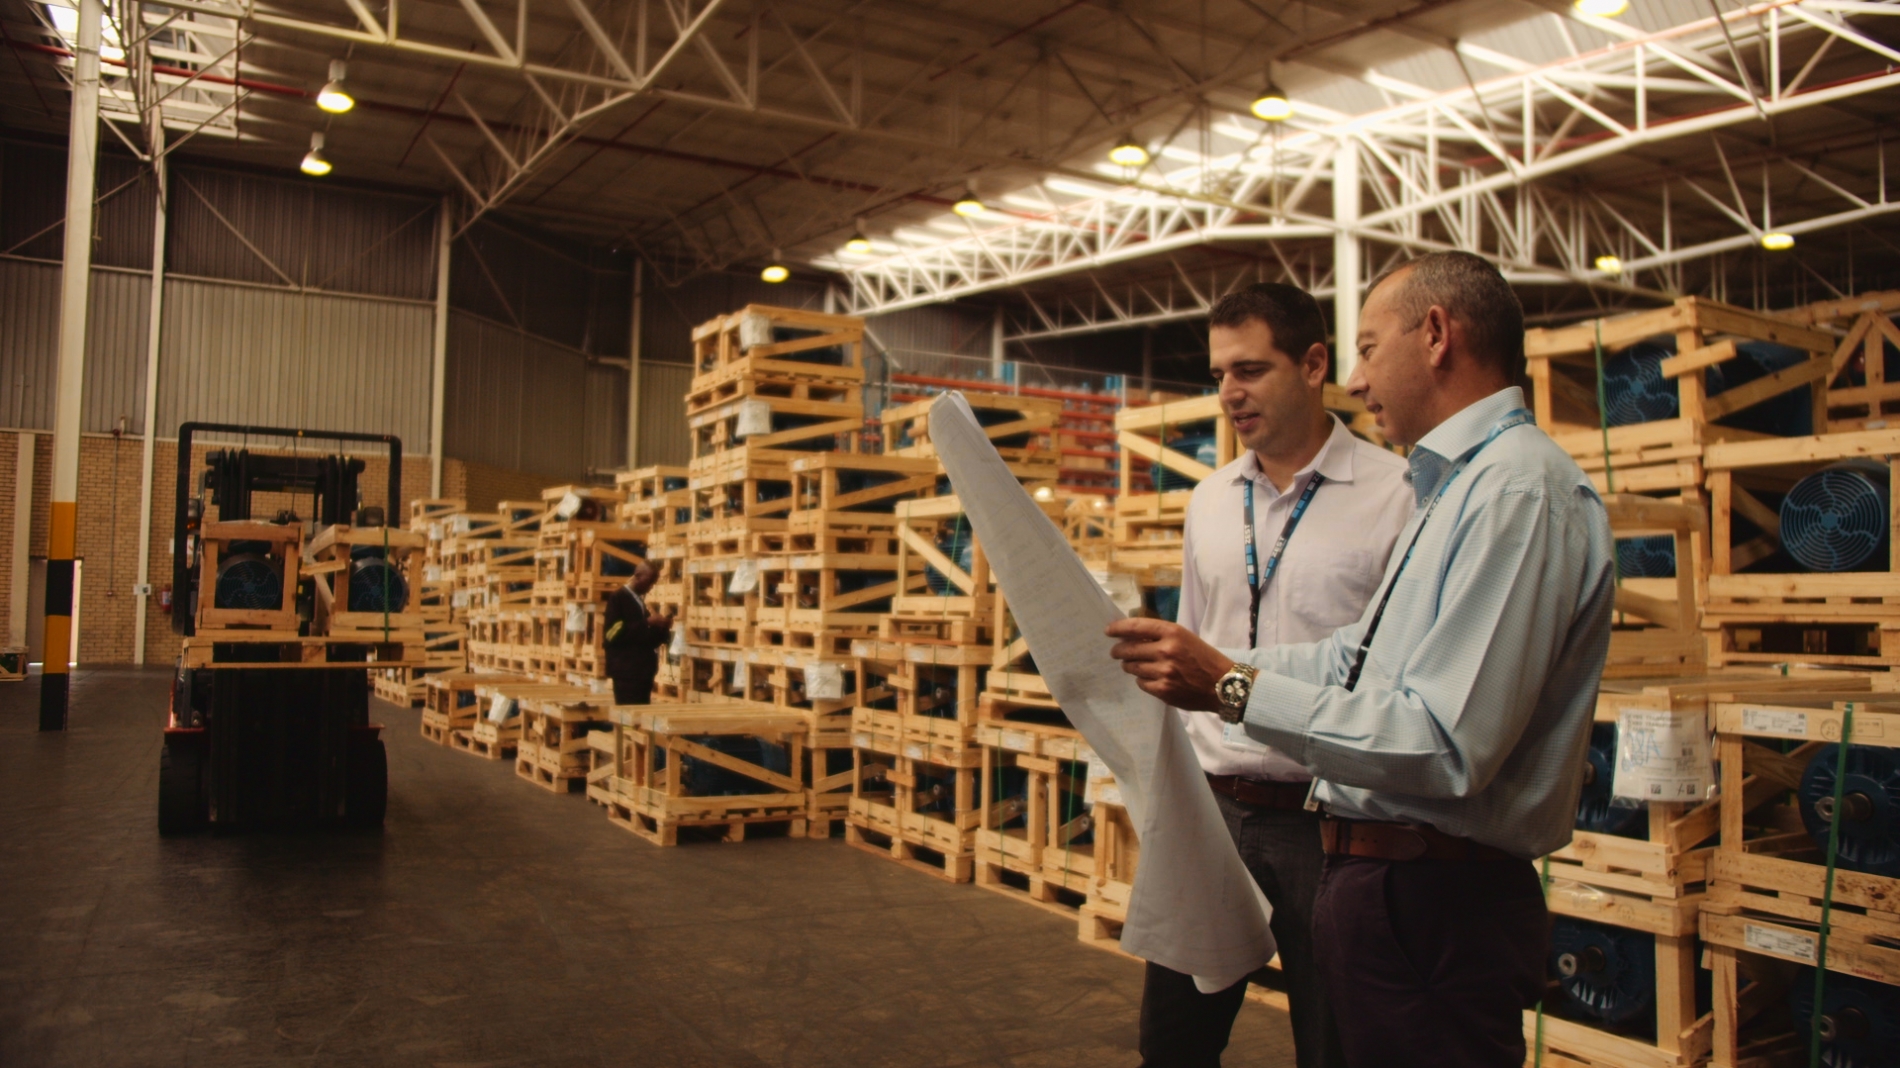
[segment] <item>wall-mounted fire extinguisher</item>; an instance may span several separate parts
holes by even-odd
[[[158,593],[158,602],[161,609],[169,610],[172,606],[172,585],[166,584],[160,587]]]

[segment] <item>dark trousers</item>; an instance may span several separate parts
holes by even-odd
[[[645,705],[650,703],[654,679],[652,675],[645,674],[635,675],[614,675],[612,679],[614,695],[614,704],[619,705]]]
[[[1328,856],[1314,916],[1315,945],[1331,1002],[1342,1009],[1339,1032],[1348,1064],[1358,1068],[1522,1068],[1526,1054],[1521,1011],[1536,1004],[1542,992],[1549,921],[1536,871],[1529,862],[1394,861]]]
[[[1216,799],[1244,863],[1273,907],[1272,930],[1279,948],[1282,978],[1287,992],[1299,1068],[1337,1068],[1344,1063],[1312,945],[1312,916],[1321,876],[1322,860],[1318,814],[1295,810],[1257,809],[1216,793]],[[1140,1048],[1144,1068],[1217,1068],[1246,991],[1247,980],[1215,994],[1200,994],[1191,977],[1149,962],[1146,969],[1140,1020]]]

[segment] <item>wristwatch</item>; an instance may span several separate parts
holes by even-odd
[[[1242,722],[1257,672],[1255,667],[1242,663],[1236,663],[1217,681],[1215,689],[1219,703],[1218,714],[1223,721],[1234,725]]]

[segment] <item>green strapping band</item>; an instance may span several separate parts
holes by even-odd
[[[1837,749],[1833,802],[1829,824],[1823,896],[1818,933],[1812,1015],[1810,1019],[1809,1068],[1821,1068],[1821,1031],[1828,945],[1839,842],[1839,828],[1841,819],[1847,758],[1850,746],[1854,706],[1851,701],[1844,704],[1840,738]]]

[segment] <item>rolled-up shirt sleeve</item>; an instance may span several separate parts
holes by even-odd
[[[1391,628],[1406,596],[1442,596],[1435,612],[1420,613],[1414,604],[1403,615],[1426,617],[1414,641],[1396,633],[1384,656],[1404,656],[1403,664],[1381,663],[1381,644],[1375,644],[1356,690],[1343,687],[1369,619],[1364,618],[1322,642],[1259,651],[1245,658],[1260,669],[1244,720],[1249,735],[1294,757],[1319,777],[1339,785],[1431,798],[1470,798],[1493,782],[1524,731],[1565,637],[1550,624],[1576,616],[1586,576],[1576,563],[1587,556],[1579,525],[1555,523],[1547,494],[1510,488],[1475,503],[1454,532],[1445,582],[1403,576],[1381,629]]]

